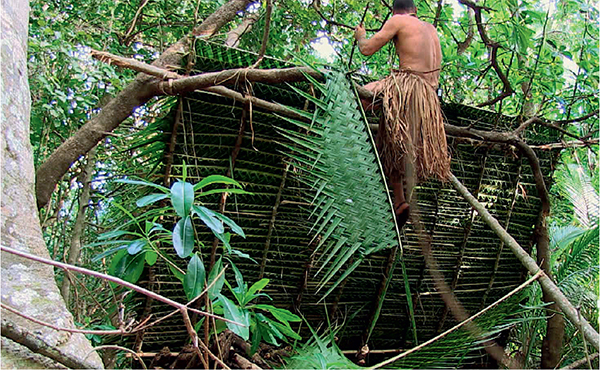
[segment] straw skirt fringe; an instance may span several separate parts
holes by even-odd
[[[382,106],[383,114],[381,118],[378,139],[378,145],[386,172],[394,170],[403,171],[403,160],[410,161],[413,165],[418,181],[423,181],[431,177],[435,177],[442,181],[446,181],[450,173],[450,157],[448,151],[442,113],[439,101],[435,91],[425,80],[412,71],[393,71],[384,81],[379,92],[382,99]]]

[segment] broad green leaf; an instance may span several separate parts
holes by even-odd
[[[224,231],[223,223],[215,216],[217,213],[203,206],[193,205],[192,208],[193,210],[206,225],[208,227],[216,234],[222,234]]]
[[[201,189],[206,186],[215,183],[219,183],[233,185],[238,187],[241,188],[241,185],[236,181],[232,179],[225,176],[219,175],[210,175],[205,178],[195,185],[194,186],[194,190],[198,190]]]
[[[127,250],[129,254],[134,255],[140,252],[146,244],[146,240],[142,239],[138,239],[131,242],[128,247]]]
[[[184,217],[189,215],[194,201],[194,193],[193,186],[187,182],[177,181],[172,185],[171,190],[171,198],[172,204],[176,212],[180,217]]]
[[[158,189],[164,192],[165,193],[169,193],[169,189],[161,185],[153,183],[148,181],[142,180],[122,179],[118,179],[114,182],[129,184],[137,185],[150,186]]]
[[[145,258],[144,253],[139,253],[135,255],[131,255],[125,250],[121,250],[112,260],[108,270],[109,274],[120,278],[131,283],[136,283],[140,277],[143,271]]]
[[[187,297],[188,301],[190,301],[198,296],[202,291],[204,289],[206,277],[205,268],[203,263],[199,257],[197,253],[195,253],[190,260],[187,268],[187,272],[183,281],[183,287]]]
[[[229,299],[221,294],[219,294],[219,300],[223,303],[224,313],[225,318],[236,322],[246,326],[237,325],[232,323],[227,322],[227,327],[232,331],[238,335],[245,340],[247,340],[251,337],[249,336],[250,318],[250,312],[237,306],[234,302]]]
[[[149,266],[153,266],[156,262],[158,257],[158,255],[155,251],[151,250],[147,250],[145,253],[145,258],[146,262]]]
[[[252,307],[255,308],[267,311],[273,315],[278,320],[285,324],[289,322],[298,322],[302,321],[301,318],[285,309],[278,308],[271,305],[261,304],[257,304]]]
[[[214,212],[214,216],[219,219],[226,224],[231,227],[231,230],[235,233],[243,237],[244,238],[246,237],[241,227],[236,224],[233,220],[226,216],[220,213],[216,212]]]
[[[192,252],[194,245],[194,232],[190,216],[187,216],[182,219],[178,221],[173,231],[172,237],[173,245],[179,257],[186,258]]]
[[[143,207],[149,205],[166,198],[170,195],[166,194],[161,194],[155,193],[143,197],[139,199],[135,202],[138,207]]]
[[[223,273],[216,281],[211,287],[208,291],[208,296],[211,301],[218,297],[221,291],[224,284],[225,278],[225,273]],[[222,256],[214,265],[209,274],[207,285],[210,285],[216,278],[223,269]]]

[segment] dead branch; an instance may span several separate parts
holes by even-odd
[[[104,63],[115,65],[119,67],[131,69],[140,72],[156,77],[162,80],[171,79],[176,79],[182,77],[181,75],[163,68],[140,62],[134,59],[121,57],[107,52],[98,51],[91,49],[91,55],[92,57]]]
[[[451,175],[450,180],[455,188],[469,203],[480,215],[483,220],[501,239],[513,252],[522,264],[531,274],[538,274],[541,270],[537,263],[499,223],[473,195],[468,190],[454,175]],[[538,280],[543,289],[550,297],[561,309],[565,315],[576,327],[580,327],[586,338],[597,350],[600,346],[600,337],[596,331],[584,318],[580,318],[578,312],[555,284],[546,274],[542,272]]]
[[[237,353],[234,353],[232,357],[239,367],[239,369],[256,370],[261,370],[261,368],[247,359]]]

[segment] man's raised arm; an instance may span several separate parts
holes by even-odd
[[[381,30],[376,33],[372,38],[368,39],[366,37],[366,32],[364,27],[360,25],[355,28],[355,39],[357,40],[360,52],[366,56],[370,56],[379,50],[397,34],[400,26],[399,17],[391,17],[384,25]]]

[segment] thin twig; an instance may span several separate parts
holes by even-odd
[[[559,369],[560,370],[566,370],[575,369],[582,365],[587,364],[588,360],[587,356],[579,360],[573,362],[566,366]],[[590,361],[594,360],[599,357],[600,353],[594,353],[596,354],[591,355],[589,359]]]
[[[211,317],[245,327],[246,325],[206,312],[190,308],[182,304],[158,294],[113,276],[108,275],[76,266],[51,260],[14,249],[6,246],[0,245],[0,250],[12,254],[31,260],[60,268],[64,270],[77,272],[99,278],[125,287],[179,309],[184,308],[202,315]]]
[[[48,327],[58,331],[62,331],[72,333],[90,334],[101,335],[121,335],[129,333],[133,333],[133,331],[119,330],[97,330],[75,329],[57,326],[46,322],[41,320],[36,319],[28,315],[21,312],[14,308],[3,303],[0,303],[0,307],[6,310],[37,324]]]
[[[93,353],[93,352],[105,349],[116,349],[128,352],[132,354],[141,364],[143,368],[143,369],[147,370],[147,368],[145,364],[140,356],[138,356],[136,352],[128,348],[116,345],[100,345],[102,346],[95,347],[90,351],[88,352],[84,358],[84,360],[91,355],[89,354]]]

